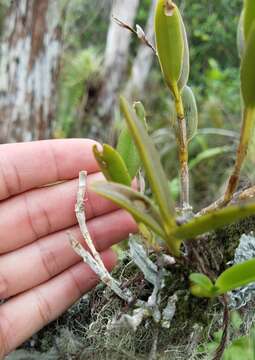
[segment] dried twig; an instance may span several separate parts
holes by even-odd
[[[230,203],[231,204],[235,204],[241,201],[245,201],[250,200],[255,198],[255,186],[253,186],[249,188],[242,191],[239,191],[234,194]],[[196,217],[203,215],[218,209],[221,208],[224,201],[224,196],[223,196],[207,207],[203,209],[198,213],[197,212]]]
[[[86,190],[86,186],[87,172],[83,171],[82,170],[79,174],[79,186],[77,194],[77,201],[75,207],[75,211],[77,220],[82,234],[93,256],[97,262],[101,267],[107,271],[102,261],[100,256],[97,251],[95,247],[88,231],[86,223],[85,210],[84,201]]]
[[[142,28],[138,25],[136,25],[136,29],[125,23],[119,19],[113,16],[113,20],[120,26],[128,30],[137,36],[139,40],[140,40],[153,51],[156,56],[157,56],[157,52],[153,45],[150,42],[146,36]]]
[[[126,289],[122,290],[119,283],[112,277],[104,265],[102,260],[94,245],[89,233],[86,223],[84,204],[84,199],[86,191],[86,183],[87,173],[83,170],[79,175],[79,186],[77,194],[77,201],[75,207],[75,211],[78,222],[80,229],[85,241],[91,252],[90,254],[73,236],[70,232],[68,234],[70,241],[71,246],[78,255],[82,257],[82,258],[99,277],[101,281],[111,288],[120,298],[129,303],[133,302],[133,297],[130,291]]]

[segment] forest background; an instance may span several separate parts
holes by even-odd
[[[168,184],[176,200],[179,194],[178,171],[176,165],[176,146],[174,134],[169,122],[171,103],[168,91],[162,79],[160,68],[152,51],[144,45],[129,31],[121,27],[113,20],[113,16],[131,26],[140,25],[150,40],[153,41],[153,12],[156,1],[152,0],[0,0],[0,143],[56,138],[87,137],[114,144],[123,122],[118,105],[118,95],[123,94],[131,101],[141,100],[145,106],[150,134],[159,150],[164,167],[173,180]],[[183,15],[189,38],[191,71],[189,84],[196,95],[199,113],[199,127],[196,135],[189,144],[191,179],[191,197],[196,209],[202,208],[219,197],[232,167],[239,138],[240,123],[240,101],[239,60],[236,43],[236,32],[243,0],[176,0]],[[255,142],[250,147],[249,154],[242,173],[241,186],[246,187],[255,180]]]
[[[153,40],[153,22],[152,15],[155,4],[155,0],[126,0],[122,1],[100,0],[45,1],[37,0],[16,1],[0,0],[0,11],[1,44],[0,51],[0,143],[64,137],[89,137],[114,143],[122,122],[118,107],[118,94],[123,93],[131,100],[143,100],[147,112],[149,128],[155,142],[159,147],[163,164],[173,179],[170,186],[173,193],[177,198],[179,189],[177,177],[174,135],[169,132],[169,107],[171,106],[167,90],[162,80],[159,67],[152,51],[144,45],[128,31],[120,27],[113,20],[112,15],[132,26],[139,24],[145,31],[149,39]],[[236,30],[242,4],[241,0],[194,1],[182,0],[177,2],[183,14],[188,33],[191,50],[191,74],[190,83],[196,95],[199,111],[199,131],[190,144],[190,163],[192,175],[192,201],[199,207],[204,206],[217,197],[232,165],[240,126],[239,75],[239,61],[236,44]],[[251,146],[250,153],[243,176],[245,183],[254,178],[254,156],[255,148]],[[30,35],[33,40],[28,44]],[[24,47],[27,51],[19,51]]]

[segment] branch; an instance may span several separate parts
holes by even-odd
[[[136,35],[140,41],[150,48],[154,53],[157,57],[157,52],[153,45],[150,42],[146,36],[142,28],[138,25],[136,25],[136,29],[125,23],[119,19],[113,16],[113,20],[121,27],[126,29]]]
[[[239,191],[234,194],[230,203],[231,204],[235,204],[241,201],[246,201],[255,198],[255,186],[253,186],[249,188],[242,191]],[[222,203],[224,202],[224,196],[223,196],[207,207],[203,209],[198,213],[197,212],[196,217],[209,213],[218,209],[222,207]]]

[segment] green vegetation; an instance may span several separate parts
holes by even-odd
[[[161,359],[212,359],[216,351],[223,360],[252,359],[254,347],[254,329],[248,337],[251,323],[245,329],[237,328],[236,321],[246,325],[245,316],[231,322],[221,321],[222,303],[227,314],[227,293],[255,282],[255,260],[247,258],[244,263],[231,265],[241,234],[255,229],[254,223],[255,205],[244,190],[254,182],[254,144],[252,140],[255,105],[255,73],[254,69],[255,47],[255,15],[251,11],[254,2],[245,0],[243,14],[239,22],[243,0],[185,1],[158,0],[155,27],[158,58],[154,58],[144,91],[132,106],[123,96],[120,100],[120,109],[115,109],[115,122],[109,132],[109,144],[94,147],[94,155],[107,181],[93,184],[91,189],[127,210],[138,224],[145,254],[145,271],[136,268],[130,252],[120,253],[124,259],[114,275],[131,290],[135,299],[142,299],[142,306],[136,302],[123,309],[123,303],[102,287],[94,291],[82,308],[85,314],[78,331],[73,325],[61,333],[54,349],[51,338],[45,349],[40,345],[37,350],[46,351],[54,358],[64,355],[68,345],[70,355],[78,359],[148,359],[157,329],[157,348]],[[96,106],[97,96],[105,80],[103,70],[104,47],[109,19],[110,5],[103,1],[74,0],[69,3],[66,18],[64,38],[64,52],[59,85],[59,100],[55,137],[90,136],[105,141],[105,127],[100,122],[100,110]],[[151,310],[136,332],[110,327],[112,319],[120,318],[123,312],[131,317],[153,300]],[[173,319],[167,331],[156,318],[168,312],[169,299],[176,295],[178,299]],[[129,77],[140,42],[132,37],[127,70],[120,85],[121,90]],[[145,27],[151,1],[142,0],[135,22]],[[151,264],[155,266],[159,286],[146,281]],[[229,327],[233,327],[228,348],[224,334]],[[137,175],[137,184],[131,188],[132,180]],[[173,255],[175,263],[165,264]],[[238,26],[238,42],[236,36]]]
[[[147,305],[135,305],[141,313],[141,322],[144,317],[152,317],[157,325],[160,326],[153,311],[162,306],[160,292],[165,283],[161,283],[164,265],[159,259],[163,251],[178,258],[192,270],[197,267],[202,272],[189,275],[191,293],[197,297],[208,298],[221,297],[224,305],[224,313],[222,338],[213,359],[221,359],[227,343],[227,334],[229,323],[228,302],[225,294],[255,281],[255,258],[236,264],[222,272],[216,279],[212,268],[205,264],[205,260],[196,255],[195,259],[191,258],[189,252],[184,253],[182,248],[186,241],[192,242],[191,248],[198,252],[201,245],[201,240],[199,236],[203,235],[202,241],[207,241],[205,234],[255,214],[255,207],[254,202],[245,204],[241,202],[236,205],[229,205],[235,199],[235,192],[239,183],[240,175],[253,132],[255,116],[255,73],[254,69],[255,47],[255,13],[251,16],[248,10],[252,0],[245,0],[244,9],[240,19],[238,44],[241,51],[241,83],[242,123],[239,142],[234,167],[229,177],[224,194],[216,201],[196,214],[193,213],[189,195],[188,141],[193,137],[197,129],[197,110],[195,98],[191,89],[187,87],[189,68],[189,54],[185,28],[177,6],[170,0],[158,0],[155,12],[155,25],[156,47],[162,74],[171,94],[173,107],[171,123],[175,130],[179,161],[180,183],[180,205],[177,210],[171,195],[166,174],[161,164],[159,154],[145,128],[125,99],[120,97],[120,108],[141,160],[152,194],[153,201],[148,197],[130,188],[124,181],[116,179],[115,174],[107,173],[108,182],[104,183],[93,184],[92,189],[99,194],[111,200],[128,211],[136,221],[141,230],[141,224],[165,242],[165,246],[158,240],[160,251],[156,249],[155,242],[151,241],[141,231],[148,248],[155,252],[158,268],[154,265],[144,252],[137,255],[133,250],[133,246],[130,242],[130,251],[133,260],[142,271],[146,279],[157,277],[157,282],[150,281],[154,286],[153,294],[156,300],[154,306],[149,298]],[[117,161],[115,154],[103,164],[98,160],[101,171],[106,172],[105,167],[110,170],[114,163],[116,175],[124,173],[122,164]],[[241,200],[245,199],[245,192],[238,196]],[[126,321],[135,321],[135,314]],[[149,313],[143,311],[146,306],[150,308]],[[125,146],[133,145],[129,140]],[[137,260],[137,256],[143,258],[141,266],[141,259]]]

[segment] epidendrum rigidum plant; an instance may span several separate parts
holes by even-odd
[[[198,117],[195,98],[191,88],[187,85],[190,72],[188,43],[184,24],[178,8],[172,0],[157,0],[155,12],[155,28],[156,48],[155,52],[158,58],[162,73],[174,105],[174,110],[171,116],[171,124],[174,128],[178,150],[180,169],[180,183],[181,193],[180,204],[177,208],[169,192],[168,180],[162,167],[158,153],[147,131],[145,111],[141,103],[136,101],[132,108],[122,96],[120,100],[120,109],[126,121],[126,127],[121,131],[116,149],[105,143],[102,148],[94,146],[94,154],[103,173],[108,181],[95,183],[91,186],[93,191],[111,200],[129,212],[137,222],[140,232],[147,241],[148,247],[152,247],[156,253],[160,251],[170,255],[176,259],[185,259],[185,241],[190,240],[196,247],[196,239],[201,239],[201,235],[225,226],[244,218],[255,214],[255,202],[251,199],[255,194],[254,186],[238,195],[235,194],[238,184],[240,173],[252,134],[255,112],[255,0],[245,0],[238,28],[238,44],[241,61],[240,77],[241,81],[242,123],[240,138],[234,168],[228,181],[224,195],[214,203],[196,214],[193,213],[189,198],[188,144],[196,132]],[[233,266],[224,271],[217,279],[209,278],[207,273],[190,273],[190,287],[192,294],[198,297],[212,298],[223,295],[230,291],[255,281],[255,258]],[[147,197],[141,189],[135,190],[132,186],[132,179],[139,174],[141,167],[145,171],[152,193],[152,198]],[[137,34],[139,38],[151,47],[140,27],[136,31],[125,24],[118,22],[123,26],[128,28]]]
[[[120,107],[126,121],[127,127],[121,132],[116,150],[108,145],[103,145],[103,151],[94,147],[94,153],[102,171],[109,182],[95,183],[92,187],[94,191],[111,200],[130,212],[139,225],[143,224],[154,233],[164,240],[170,254],[177,257],[183,256],[181,246],[185,240],[193,239],[207,232],[217,229],[251,215],[255,214],[255,202],[243,202],[236,205],[229,205],[237,188],[240,172],[252,134],[255,111],[255,2],[251,0],[244,0],[244,7],[239,24],[238,35],[239,50],[241,61],[242,124],[240,139],[234,169],[229,179],[224,196],[206,209],[201,210],[200,214],[193,214],[189,201],[188,142],[195,133],[197,121],[197,112],[195,98],[191,89],[187,85],[189,74],[189,53],[186,33],[183,21],[178,8],[171,0],[158,0],[155,13],[155,30],[157,54],[163,75],[175,105],[176,117],[174,125],[179,153],[181,190],[181,201],[180,208],[176,210],[170,193],[166,176],[160,162],[159,156],[146,130],[145,112],[141,103],[135,103],[133,109],[122,96],[120,100]],[[195,295],[208,297],[217,296],[255,280],[255,259],[242,264],[236,265],[224,272],[216,281],[214,285],[211,280],[202,274],[192,274],[190,278],[192,282],[191,290]],[[131,180],[137,173],[142,163],[153,194],[153,200],[131,188]],[[249,198],[253,190],[247,192]]]

